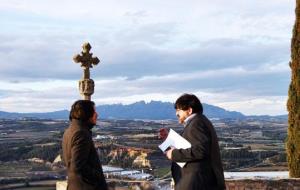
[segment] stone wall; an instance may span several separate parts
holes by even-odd
[[[226,180],[226,190],[300,190],[300,179],[291,178],[289,179],[246,179]],[[57,182],[56,190],[66,190],[66,182]]]
[[[226,189],[229,190],[300,190],[300,179],[291,178],[289,179],[268,179],[270,180],[264,179],[246,179],[230,180],[226,180]]]

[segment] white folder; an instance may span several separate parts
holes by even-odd
[[[189,142],[173,130],[171,128],[167,137],[163,143],[158,146],[164,153],[169,147],[173,147],[177,149],[186,149],[191,147],[191,146],[190,142]],[[185,166],[186,162],[176,162],[182,169]]]

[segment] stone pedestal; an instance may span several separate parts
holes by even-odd
[[[91,100],[91,96],[94,92],[94,81],[91,79],[83,79],[79,81],[79,89],[80,93],[82,96],[84,100]]]
[[[56,184],[56,190],[67,190],[67,181],[57,181]]]

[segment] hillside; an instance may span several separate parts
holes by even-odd
[[[172,119],[176,119],[174,107],[173,103],[168,102],[154,101],[147,103],[142,101],[127,105],[120,104],[104,105],[100,105],[96,107],[100,118],[107,119],[142,119],[157,120]],[[69,114],[69,110],[62,110],[58,111],[41,113],[16,113],[10,112],[0,111],[0,118],[12,119],[17,118],[27,118],[52,119],[68,119]],[[264,115],[262,116],[246,116],[239,112],[233,111],[229,111],[222,108],[204,103],[203,105],[204,109],[204,114],[210,118],[223,118],[240,119],[248,117],[259,118],[270,118],[271,116]],[[287,115],[281,115],[280,118],[287,118]]]

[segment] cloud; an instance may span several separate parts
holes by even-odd
[[[246,42],[243,40],[228,40],[221,39],[220,41],[214,40],[210,42],[199,43],[200,47],[188,49],[165,49],[151,48],[143,45],[137,46],[132,46],[128,45],[127,49],[122,48],[115,53],[109,53],[105,55],[114,57],[108,57],[109,63],[104,61],[102,66],[95,71],[95,75],[104,77],[115,76],[140,77],[146,75],[163,75],[167,73],[176,73],[184,71],[189,72],[196,70],[201,70],[222,69],[240,66],[250,68],[255,68],[263,64],[270,63],[272,64],[289,60],[288,43],[272,44],[255,44]]]
[[[80,98],[78,91],[75,86],[66,82],[50,81],[47,83],[34,83],[30,82],[28,83],[6,84],[0,83],[2,86],[7,87],[3,90],[0,90],[0,111],[17,112],[40,112],[55,111],[69,108],[73,101]]]
[[[90,0],[86,2],[63,0],[59,3],[47,0],[42,2],[31,0],[24,2],[13,0],[1,2],[0,11],[0,20],[2,27],[0,34],[0,96],[6,98],[0,101],[0,109],[20,109],[22,104],[27,105],[26,101],[41,102],[40,110],[48,110],[68,106],[64,103],[79,97],[76,89],[78,80],[82,75],[82,69],[72,61],[73,55],[80,53],[82,44],[87,41],[91,43],[93,55],[100,57],[101,63],[91,70],[91,76],[96,80],[96,89],[95,98],[100,102],[128,102],[141,99],[148,100],[152,98],[164,100],[171,100],[182,92],[196,92],[207,97],[214,97],[218,94],[238,94],[236,102],[243,102],[242,97],[247,97],[251,99],[267,99],[267,96],[286,97],[290,74],[288,64],[290,57],[290,42],[292,26],[294,21],[294,0],[277,0],[271,3],[258,0],[250,1],[240,1],[236,0],[224,1],[190,1],[186,2],[162,1],[144,2],[132,0],[124,1],[100,1]],[[229,106],[226,102],[234,102],[224,98],[224,104],[220,101],[214,103]],[[23,108],[30,110],[35,108],[31,105]],[[260,101],[258,105],[268,105]],[[275,101],[276,105],[283,105]],[[65,96],[67,91],[70,97]],[[75,81],[72,85],[69,81]],[[264,110],[271,113],[269,109]]]
[[[289,39],[283,31],[277,29],[282,27],[282,22],[287,26],[291,25],[287,10],[292,6],[284,4],[283,11],[279,11],[280,1],[271,5],[259,2],[256,6],[251,2],[240,3],[235,1],[223,3],[215,0],[210,3],[193,1],[189,4],[175,3],[172,10],[164,12],[154,4],[148,7],[134,1],[129,1],[127,7],[122,3],[115,7],[123,14],[108,13],[106,10],[116,5],[115,0],[111,3],[99,4],[95,1],[89,1],[85,6],[80,2],[72,3],[63,0],[59,6],[49,1],[41,3],[26,4],[15,1],[3,3],[2,9],[13,11],[5,14],[14,21],[9,24],[5,22],[8,27],[16,32],[0,35],[1,41],[7,42],[1,45],[0,50],[1,57],[0,64],[11,63],[2,70],[1,76],[8,78],[13,77],[48,79],[46,78],[74,79],[81,73],[76,67],[70,66],[72,56],[80,51],[80,46],[85,40],[92,41],[93,53],[103,59],[102,68],[95,71],[96,75],[107,77],[116,76],[123,76],[134,78],[146,75],[164,74],[184,70],[192,70],[196,67],[200,67],[205,70],[229,67],[240,65],[247,65],[255,67],[266,62],[277,62],[289,59]],[[181,19],[177,19],[177,15],[181,13],[180,8],[198,10],[194,12],[189,12]],[[83,19],[85,10],[90,10],[92,18],[95,13],[95,18]],[[262,12],[268,6],[282,14],[277,15],[272,12]],[[133,17],[145,22],[133,23],[126,17]],[[210,30],[211,23],[219,23],[218,28],[214,27],[213,31]],[[14,18],[11,14],[21,10],[21,15]],[[267,30],[258,26],[266,26],[267,21],[271,30]],[[104,18],[105,22],[98,23],[97,18]],[[205,6],[196,8],[192,4],[199,4]],[[78,16],[73,19],[76,14],[82,18],[75,22]],[[112,22],[119,17],[121,22]],[[243,30],[235,32],[236,28]],[[288,21],[283,22],[282,17]],[[236,14],[242,14],[238,18]],[[29,27],[25,27],[24,21]],[[70,8],[64,10],[65,6]],[[257,10],[252,13],[253,9]]]
[[[172,102],[181,94],[187,92],[197,94],[203,102],[223,107],[230,110],[241,111],[247,114],[262,114],[266,109],[268,114],[282,114],[286,113],[285,104],[282,97],[286,98],[286,96],[274,93],[269,93],[275,104],[265,108],[270,103],[257,100],[268,100],[268,97],[259,86],[253,85],[252,89],[250,84],[247,88],[237,88],[227,89],[222,87],[221,81],[212,79],[212,81],[221,83],[217,88],[210,84],[206,89],[197,78],[198,74],[192,73],[187,76],[180,74],[161,76],[150,76],[141,78],[134,80],[128,80],[124,77],[112,78],[110,79],[96,80],[95,92],[92,98],[98,105],[104,104],[121,103],[127,104],[142,100],[148,101],[157,100]],[[11,83],[6,89],[1,91],[0,110],[14,111],[17,106],[19,112],[38,112],[51,111],[69,108],[72,102],[80,98],[77,86],[77,81],[50,81],[46,83],[40,82],[18,83]],[[240,76],[244,76],[246,72],[242,74],[239,73],[240,68],[230,70],[218,71],[228,74]],[[210,80],[207,76],[213,77],[213,70],[205,75],[204,82]],[[251,102],[251,106],[245,106],[247,102]],[[251,75],[255,73],[254,71],[247,74]],[[1,84],[2,88],[6,84]],[[220,79],[225,80],[221,76]]]
[[[228,101],[228,102],[217,103],[215,104],[221,107],[225,107],[230,110],[239,110],[243,113],[247,115],[253,115],[254,112],[256,116],[257,115],[266,115],[267,112],[269,115],[273,115],[286,114],[287,112],[286,108],[287,96],[268,96],[266,97],[252,97],[245,100]]]

